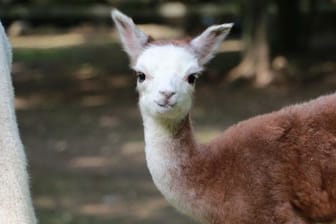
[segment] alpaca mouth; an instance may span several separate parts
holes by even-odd
[[[158,101],[154,102],[161,108],[168,109],[170,109],[174,107],[177,103],[162,102],[156,102]]]

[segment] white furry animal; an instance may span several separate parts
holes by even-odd
[[[11,48],[2,25],[0,22],[0,224],[33,224],[37,223],[35,216],[30,194],[28,177],[26,169],[26,160],[25,155],[19,134],[16,119],[14,107],[14,96],[10,72],[11,72],[12,55]]]
[[[189,116],[196,81],[205,64],[211,59],[215,51],[231,29],[232,24],[227,24],[211,26],[194,39],[178,41],[155,41],[137,28],[130,18],[115,9],[112,16],[121,38],[122,43],[131,60],[131,65],[137,74],[137,88],[139,95],[139,106],[143,120],[145,135],[145,148],[147,164],[155,184],[169,202],[179,210],[205,223],[214,224],[309,224],[319,222],[328,223],[336,219],[336,94],[322,97],[307,103],[288,107],[276,112],[251,118],[229,128],[217,138],[207,144],[198,144],[194,138]]]

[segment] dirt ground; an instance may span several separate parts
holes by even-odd
[[[25,43],[25,39],[13,40],[15,51],[15,61],[13,70],[16,92],[16,104],[20,129],[28,157],[35,208],[41,224],[80,224],[90,223],[103,224],[107,223],[130,224],[136,223],[191,224],[195,222],[179,213],[169,206],[154,186],[145,164],[142,123],[136,103],[135,78],[127,67],[127,58],[115,41],[106,37],[105,41],[96,41],[89,36],[79,45],[56,45],[52,48],[20,45],[18,41]],[[199,81],[195,98],[195,104],[192,114],[197,137],[201,141],[208,141],[230,125],[248,117],[278,109],[286,105],[299,102],[332,92],[336,89],[335,68],[336,60],[327,56],[314,60],[315,68],[323,69],[327,65],[331,66],[328,75],[323,80],[277,85],[262,89],[257,89],[241,83],[229,84],[218,81],[220,76],[238,61],[238,53],[227,52],[221,53],[209,67],[208,72]]]

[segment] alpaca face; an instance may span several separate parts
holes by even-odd
[[[190,49],[185,46],[177,46],[169,44],[167,45],[151,45],[140,54],[133,69],[137,72],[137,89],[139,93],[139,105],[143,113],[160,118],[181,119],[185,117],[191,108],[192,102],[192,98],[195,86],[196,80],[200,74],[202,67],[199,63],[197,58]]]
[[[142,114],[161,118],[176,119],[181,119],[186,116],[190,109],[192,104],[192,97],[195,85],[195,81],[198,77],[204,65],[213,57],[215,52],[232,27],[232,24],[224,24],[211,26],[198,36],[187,42],[183,42],[175,41],[158,44],[154,41],[146,34],[136,27],[132,19],[117,10],[112,10],[112,17],[114,21],[122,43],[125,50],[129,56],[132,67],[137,73],[138,80],[137,87],[139,94],[139,104]]]

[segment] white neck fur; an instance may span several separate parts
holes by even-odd
[[[196,195],[197,189],[189,185],[185,182],[187,178],[186,177],[183,169],[195,152],[197,154],[198,147],[193,138],[190,125],[189,116],[179,122],[165,121],[148,116],[143,117],[145,136],[145,148],[147,165],[152,176],[154,182],[157,187],[169,202],[177,208],[190,216],[200,216],[200,211],[193,206],[199,202]]]

